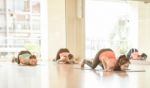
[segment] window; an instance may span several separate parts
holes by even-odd
[[[138,29],[138,9],[136,5],[137,4],[133,4],[127,3],[124,1],[115,1],[89,0],[85,0],[85,21],[86,39],[86,58],[93,58],[97,52],[99,50],[103,48],[110,48],[114,50],[118,55],[121,54],[125,54],[129,48],[133,47],[137,47]]]
[[[45,28],[41,29],[43,25],[41,25],[42,20],[43,16],[41,12],[41,7],[43,6],[40,1],[41,0],[0,0],[0,21],[1,19],[0,26],[0,60],[3,59],[10,59],[17,53],[21,50],[29,50],[35,54],[39,57],[41,57],[41,51],[43,47],[42,42],[41,43],[43,36],[42,38],[42,34],[44,30],[46,34],[47,29]]]

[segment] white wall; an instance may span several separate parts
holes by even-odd
[[[77,15],[77,0],[48,0],[48,53],[49,51],[48,55],[49,59],[54,59],[57,52],[60,48],[64,48],[65,47],[69,49],[75,56],[75,57],[79,58],[83,58],[84,56],[84,38],[83,21],[85,19],[81,18],[78,18]],[[79,10],[81,8],[80,6]]]
[[[84,17],[81,15],[83,15],[81,11],[83,11],[83,1],[79,0],[66,0],[66,31],[67,39],[66,37],[67,41],[67,47],[71,52],[72,53],[74,54],[75,58],[81,59],[85,57],[85,39],[84,24]]]
[[[150,60],[150,3],[142,3],[142,1],[139,5],[139,12],[140,10],[139,15],[139,19],[140,17],[139,22],[139,48],[141,52],[146,52],[144,53],[148,54],[148,60]]]
[[[82,58],[84,57],[85,47],[85,41],[84,36],[85,38],[84,22],[84,17],[79,19],[76,16],[77,13],[76,12],[77,10],[76,0],[47,0],[48,2],[48,41],[48,56],[50,59],[54,58],[56,54],[58,49],[63,47],[67,47],[68,48],[75,53],[77,54],[74,54]],[[149,32],[150,34],[150,3],[145,4],[141,2],[140,1],[139,8],[140,12],[139,13],[139,31],[138,38],[139,36],[138,43],[139,51],[147,53],[148,55],[150,57],[150,42],[149,40],[150,36]],[[66,9],[68,11],[65,11],[65,7]],[[67,2],[67,6],[66,4]]]
[[[65,47],[66,47],[66,37],[65,22],[65,0],[47,0],[48,2],[48,55],[49,59],[50,59],[54,58],[58,50],[59,49]]]

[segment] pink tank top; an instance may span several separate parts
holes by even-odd
[[[100,61],[101,59],[101,57],[104,56],[110,58],[108,59],[112,59],[116,60],[116,57],[114,52],[110,51],[104,51],[106,52],[102,52],[99,57]]]

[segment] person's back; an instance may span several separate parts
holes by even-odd
[[[99,56],[100,63],[101,61],[105,71],[113,71],[114,68],[117,60],[116,59],[115,52],[114,54],[113,50],[109,50],[102,52]]]
[[[106,52],[102,52],[99,57],[100,61],[102,59],[100,58],[104,56],[110,59],[116,59],[115,53],[112,51],[104,51]]]

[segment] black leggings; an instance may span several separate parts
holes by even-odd
[[[94,69],[98,66],[96,65],[99,65],[104,69],[102,64],[99,58],[100,54],[106,51],[112,51],[113,53],[112,49],[106,48],[107,49],[102,49],[99,51],[98,52],[93,60],[93,61],[88,60],[84,59],[84,64],[86,64],[93,69]]]

